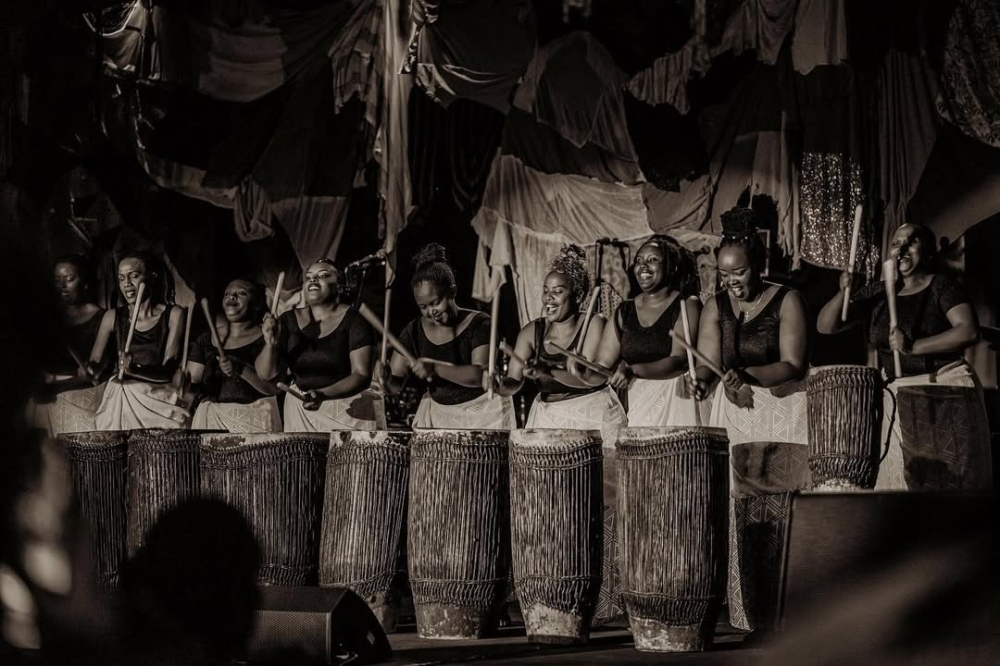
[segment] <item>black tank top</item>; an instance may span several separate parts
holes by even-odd
[[[99,310],[95,315],[86,321],[76,325],[67,325],[63,330],[62,340],[65,345],[55,351],[48,362],[46,370],[54,375],[76,375],[78,371],[78,366],[69,350],[76,354],[79,359],[85,363],[90,359],[91,352],[104,315],[104,310]]]
[[[624,301],[620,304],[615,315],[615,328],[620,342],[620,356],[627,364],[650,363],[670,356],[672,345],[670,334],[680,314],[680,304],[682,300],[679,296],[665,309],[654,323],[648,327],[644,327],[639,320],[635,300]]]
[[[603,386],[588,388],[579,388],[565,385],[548,376],[543,376],[537,380],[540,397],[544,402],[556,402],[579,396],[588,394],[601,390]],[[562,355],[546,353],[544,345],[544,337],[546,327],[544,317],[534,320],[534,345],[537,358],[549,365],[566,370],[566,358]],[[575,347],[582,331],[578,330],[567,348],[571,349]]]
[[[137,328],[134,332],[131,346],[132,362],[133,368],[138,369],[145,366],[163,366],[169,330],[169,321],[171,312],[174,306],[167,305],[154,326],[146,331],[141,331]],[[117,345],[119,353],[124,352],[131,316],[131,312],[129,306],[120,306],[116,309],[115,330]]]
[[[780,361],[780,313],[782,302],[789,289],[785,287],[778,287],[777,291],[759,314],[749,321],[742,321],[744,316],[742,312],[738,315],[733,312],[728,292],[724,291],[716,295],[720,326],[723,369],[745,368],[766,365]]]

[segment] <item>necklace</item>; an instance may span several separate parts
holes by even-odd
[[[763,302],[764,291],[762,291],[753,302],[749,310],[744,309],[743,302],[737,300],[737,304],[742,313],[745,315],[745,319],[748,319],[758,308]]]

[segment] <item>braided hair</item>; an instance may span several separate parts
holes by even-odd
[[[145,250],[137,250],[122,255],[118,261],[118,266],[127,259],[137,259],[143,262],[145,270],[146,294],[152,305],[168,304],[173,305],[175,293],[173,278],[162,259],[157,255]]]
[[[742,247],[747,254],[751,267],[759,274],[763,272],[766,266],[767,258],[767,251],[757,231],[760,225],[760,219],[757,213],[751,208],[737,206],[722,214],[721,219],[723,229],[722,238],[716,252],[716,256],[724,247]]]
[[[567,278],[578,304],[582,304],[588,296],[590,291],[590,276],[587,267],[586,253],[581,247],[575,244],[570,244],[563,247],[555,258],[550,262],[549,271],[563,275]]]
[[[700,285],[696,261],[693,254],[685,248],[674,238],[663,234],[655,234],[640,245],[639,250],[648,245],[658,246],[663,256],[664,268],[668,281],[667,285],[669,289],[678,291],[683,298],[699,294]],[[630,282],[634,280],[635,259],[629,272]]]
[[[453,269],[448,262],[445,248],[437,243],[430,243],[421,249],[413,258],[411,262],[414,272],[411,281],[411,287],[415,287],[421,283],[426,282],[432,283],[451,297],[455,296],[457,292],[457,285]]]

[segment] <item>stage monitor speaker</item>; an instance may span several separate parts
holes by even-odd
[[[260,601],[254,633],[249,644],[246,660],[251,663],[286,663],[292,654],[329,664],[354,663],[375,663],[391,658],[392,651],[384,631],[367,604],[355,593],[346,589],[311,587],[286,587],[268,586],[260,588]]]
[[[894,567],[917,558],[942,558],[943,547],[968,541],[995,529],[997,522],[997,502],[991,493],[945,493],[868,492],[864,493],[802,493],[794,495],[790,506],[782,566],[783,574],[779,591],[781,627],[786,630],[814,617],[817,610],[843,601],[845,596],[878,584]]]

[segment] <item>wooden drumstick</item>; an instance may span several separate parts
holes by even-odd
[[[145,282],[139,284],[136,295],[135,303],[131,315],[130,323],[124,350],[125,354],[129,353],[138,319],[139,308],[141,304],[145,289]],[[125,371],[125,367],[120,364],[118,376],[119,382],[123,379]]]
[[[383,327],[382,322],[366,304],[362,303],[359,308],[359,312],[369,323],[375,330],[383,336],[383,340],[393,347],[396,352],[403,356],[407,363],[411,364],[416,360],[413,356],[406,348],[393,334]]]
[[[494,397],[493,382],[495,371],[498,337],[499,301],[499,287],[494,291],[491,306],[491,322],[489,344],[488,369],[488,397],[491,401]]]
[[[696,382],[697,378],[696,371],[696,360],[692,350],[692,345],[690,325],[687,310],[687,299],[682,299],[680,308],[681,312],[682,324],[689,368],[689,376],[692,382]],[[701,415],[697,398],[692,394],[691,398],[695,408],[696,425],[701,426]]]
[[[382,331],[389,331],[390,320],[391,287],[385,288],[385,296],[384,309],[382,323]],[[387,336],[383,335],[381,344],[380,355],[380,359],[383,365],[387,364],[388,348],[389,341]]]
[[[889,313],[889,320],[890,332],[898,326],[897,314],[896,291],[896,264],[895,259],[889,259],[883,263],[883,279],[885,287]],[[895,375],[896,379],[902,376],[901,357],[899,350],[893,350],[893,358]]]
[[[303,402],[307,402],[311,399],[304,394],[292,387],[282,382],[278,382],[274,385],[280,390],[293,396]]]
[[[849,275],[853,276],[856,265],[863,208],[862,204],[858,204],[855,209],[853,224],[852,236],[848,267],[847,271]],[[841,316],[842,322],[846,322],[848,318],[848,313],[850,301],[851,287],[850,282],[845,289]]]
[[[182,357],[180,367],[181,373],[186,376],[187,370],[187,363],[189,348],[190,333],[194,307],[187,307],[186,314],[186,320],[183,340]],[[182,384],[179,394],[183,399],[184,393],[184,388]]]
[[[272,301],[271,310],[272,316],[277,316],[278,307],[280,303],[280,297],[283,287],[285,274],[282,270],[278,275]]]
[[[590,322],[593,316],[600,293],[600,285],[593,287],[588,304],[581,329],[581,333],[574,351],[577,355],[582,354],[589,329]]]
[[[557,352],[604,377],[609,378],[613,375],[613,371],[603,367],[591,361],[585,357],[562,347],[550,341],[549,346]]]
[[[510,358],[510,359],[518,361],[522,366],[526,366],[526,361],[518,355],[515,352],[506,341],[502,341],[499,345],[500,350]]]
[[[698,350],[695,346],[687,344],[685,340],[677,335],[673,330],[669,330],[669,334],[672,339],[678,342],[699,361],[721,379],[725,373],[714,363],[706,356]]]
[[[207,298],[202,298],[200,302],[204,314],[208,323],[209,330],[213,346],[215,347],[219,355],[220,362],[225,359],[226,355],[219,338],[214,319],[211,312]]]

